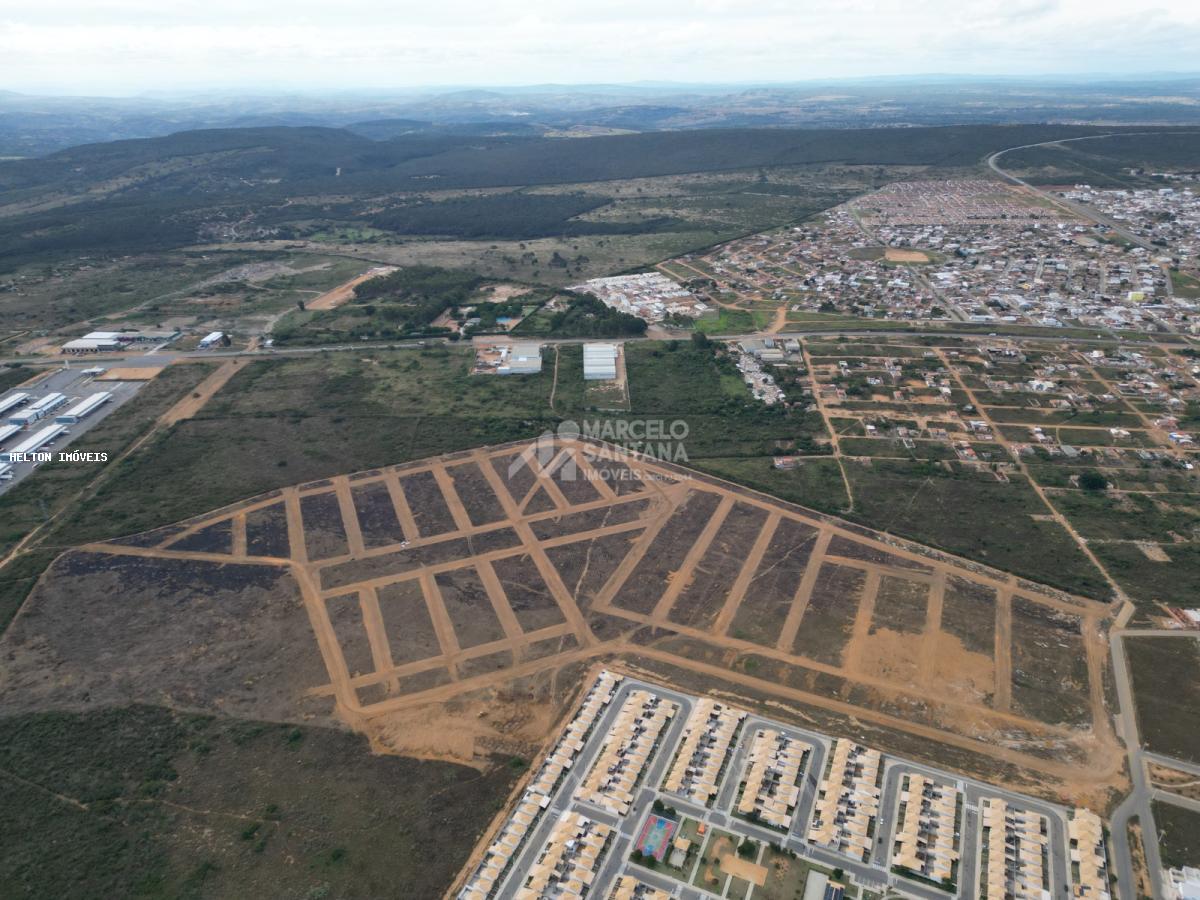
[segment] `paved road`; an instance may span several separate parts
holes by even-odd
[[[586,744],[563,779],[553,800],[525,841],[498,890],[497,897],[503,900],[513,897],[520,884],[519,876],[528,870],[545,844],[554,825],[565,811],[574,807],[588,817],[612,826],[620,825],[620,831],[606,852],[606,860],[601,869],[601,877],[614,878],[613,864],[629,854],[630,831],[641,818],[646,806],[653,802],[653,792],[642,789],[629,813],[620,823],[616,816],[591,804],[573,802],[573,795],[580,782],[590,769],[618,712],[632,690],[650,688],[658,695],[679,704],[680,708],[671,721],[641,783],[645,785],[659,783],[669,756],[663,752],[663,747],[673,747],[692,708],[692,698],[656,685],[647,685],[626,677],[621,683],[605,711],[595,724]],[[597,884],[608,883],[598,879]]]
[[[332,352],[359,352],[388,349],[417,349],[434,344],[450,344],[445,338],[436,337],[427,339],[394,342],[365,342],[304,347],[245,350],[172,351],[160,350],[151,355],[100,354],[71,362],[109,367],[115,365],[163,365],[179,360],[204,359],[293,357]],[[929,328],[883,329],[878,328],[796,329],[779,332],[757,332],[708,336],[715,341],[726,341],[771,338],[778,340],[793,338],[839,335],[862,337],[916,338],[933,336],[949,338],[979,339],[990,336],[1030,339],[1067,340],[1074,342],[1111,344],[1115,337],[1111,334],[1101,334],[1098,328],[1095,337],[1047,334],[1031,334],[1005,328],[1002,323],[989,323],[988,330],[961,331],[941,326],[942,320],[931,320]],[[0,365],[12,363],[33,366],[59,366],[63,359],[41,356],[0,358]],[[555,338],[531,337],[543,345],[570,345],[591,342],[594,338]],[[1121,342],[1133,346],[1155,346],[1159,341],[1121,337]],[[622,342],[653,341],[659,337],[621,337]],[[690,333],[680,332],[675,339],[687,339]],[[1185,339],[1193,341],[1188,335],[1174,335]]]
[[[878,840],[868,863],[808,844],[804,837],[831,744],[830,737],[752,715],[746,717],[711,808],[657,790],[693,707],[693,697],[626,676],[546,810],[525,842],[496,895],[504,900],[513,897],[522,877],[544,846],[553,824],[570,808],[616,829],[594,881],[602,898],[623,870],[684,900],[710,900],[716,895],[679,881],[662,871],[651,871],[628,861],[636,833],[658,797],[688,818],[770,845],[783,847],[827,869],[840,868],[861,885],[880,892],[887,886],[919,900],[948,900],[949,894],[931,886],[904,879],[890,872],[889,860],[901,777],[906,773],[920,773],[955,785],[963,793],[964,807],[958,898],[974,897],[977,878],[979,801],[983,796],[998,797],[1019,807],[1043,814],[1050,821],[1052,890],[1055,900],[1069,899],[1066,847],[1066,809],[908,761],[885,757]],[[643,776],[634,803],[626,816],[617,816],[590,803],[573,800],[574,791],[595,760],[615,716],[632,690],[648,689],[679,706]],[[804,770],[801,795],[791,828],[786,834],[733,816],[733,805],[743,773],[751,737],[758,728],[773,728],[814,747]]]
[[[1161,859],[1151,804],[1152,795],[1137,726],[1131,679],[1124,646],[1124,634],[1115,630],[1111,635],[1113,665],[1120,709],[1117,719],[1117,728],[1127,747],[1132,783],[1132,791],[1114,812],[1112,817],[1113,861],[1121,897],[1132,898],[1138,896],[1134,887],[1132,855],[1128,840],[1129,822],[1132,817],[1138,817],[1142,830],[1144,851],[1154,896],[1164,897]]]
[[[1094,135],[1028,144],[1004,149],[991,154],[986,160],[989,167],[1004,179],[1039,193],[1053,203],[1079,216],[1110,228],[1128,241],[1151,251],[1158,251],[1162,249],[1154,247],[1148,240],[1131,232],[1127,228],[1105,216],[1092,207],[1056,197],[1001,168],[997,161],[1004,154],[1020,150],[1084,141],[1097,140],[1114,137],[1161,136],[1161,132],[1133,132]],[[1200,132],[1182,132],[1186,134],[1200,134]]]

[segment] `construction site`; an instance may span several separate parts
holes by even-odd
[[[170,643],[212,627],[194,617],[223,617],[255,650],[232,658],[221,674],[237,699],[221,698],[224,707],[282,719],[313,715],[367,733],[378,749],[483,764],[507,733],[540,746],[557,712],[547,708],[517,729],[488,718],[500,693],[527,711],[531,687],[615,659],[704,693],[774,708],[970,771],[1000,770],[1047,793],[1103,805],[1124,776],[1105,701],[1109,607],[862,529],[685,469],[582,440],[545,438],[294,486],[159,531],[78,547],[59,558],[3,640],[4,679],[34,706],[55,702],[57,688],[36,676],[49,663],[74,672],[75,683],[131,700],[162,690],[165,677],[196,693]],[[141,671],[146,681],[109,678],[114,654],[90,656],[69,645],[71,597],[96,596],[89,608],[89,636],[102,635]],[[156,598],[135,617],[100,582],[143,587]],[[1087,726],[1056,722],[1046,698],[1066,697],[1090,710]],[[715,772],[697,772],[679,780],[682,794],[701,797]],[[270,604],[245,608],[243,599],[255,584],[270,592]],[[225,606],[210,597],[218,585],[235,599]],[[218,640],[200,665],[211,665]]]

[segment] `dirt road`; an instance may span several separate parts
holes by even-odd
[[[366,272],[319,296],[315,299],[305,304],[306,310],[331,310],[349,301],[353,296],[355,288],[367,280],[396,271],[395,267],[383,266],[372,268]]]

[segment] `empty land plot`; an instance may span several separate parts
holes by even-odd
[[[581,610],[587,611],[596,604],[597,596],[624,559],[629,555],[642,533],[638,530],[587,539],[546,549],[547,555],[568,590]]]
[[[475,737],[441,729],[429,716],[458,716],[471,690],[516,697],[531,683],[567,683],[600,659],[674,668],[686,677],[729,681],[752,696],[856,718],[866,726],[908,731],[937,746],[952,744],[1065,779],[1115,777],[1121,756],[1107,730],[1086,728],[1090,706],[1087,659],[1096,663],[1103,605],[1015,582],[1022,601],[1009,641],[1008,593],[1001,608],[994,591],[1008,576],[869,532],[648,458],[620,458],[654,480],[634,482],[641,495],[598,492],[585,508],[552,505],[547,512],[511,515],[459,532],[472,518],[446,488],[468,459],[458,456],[285,488],[286,502],[269,496],[110,544],[86,544],[87,553],[118,555],[155,573],[155,589],[173,603],[182,582],[162,568],[197,559],[169,542],[213,536],[204,571],[216,587],[200,594],[201,605],[220,594],[227,573],[248,569],[296,575],[290,652],[307,652],[305,665],[289,665],[322,673],[280,694],[304,714],[339,709],[389,747],[423,734],[459,758],[472,758]],[[226,674],[246,691],[281,690],[289,685],[264,685],[256,661],[274,649],[235,627],[201,628],[207,642],[236,643]],[[452,531],[428,535],[409,527],[407,504],[420,508],[424,495]],[[469,464],[505,468],[521,449],[511,446],[479,451]],[[997,676],[1019,685],[1015,702],[991,707]],[[554,440],[552,451],[586,452],[619,453],[582,442]],[[93,587],[71,583],[79,598],[115,589],[96,574]],[[327,557],[330,530],[350,544],[345,556]],[[1011,679],[1009,642],[1022,645]],[[1019,748],[1060,747],[1059,757]],[[473,719],[471,736],[492,725]],[[0,651],[0,677],[12,661]],[[745,654],[747,639],[766,648]],[[412,497],[396,490],[406,478]]]
[[[590,502],[600,497],[600,490],[593,486],[583,468],[577,462],[573,455],[568,453],[560,455],[550,472],[550,476],[568,502],[574,505]]]
[[[456,636],[459,646],[464,649],[505,639],[505,633],[493,608],[486,589],[477,572],[472,567],[438,574],[435,581]]]
[[[714,493],[694,490],[689,492],[672,517],[653,539],[645,554],[612,600],[614,606],[647,615],[651,613],[672,579],[678,576],[678,571],[685,558],[720,502],[720,497]]]
[[[1140,738],[1151,751],[1200,764],[1200,663],[1200,637],[1174,637],[1126,637],[1124,643],[1132,678]]]
[[[404,581],[378,588],[378,601],[392,660],[397,666],[439,656],[442,652],[423,592],[417,581]]]
[[[669,619],[680,624],[706,630],[714,623],[744,565],[756,563],[749,558],[756,540],[767,518],[766,510],[739,503],[732,507],[714,538],[692,572],[682,574],[689,580],[670,609]]]
[[[836,556],[898,568],[905,568],[926,573],[932,572],[932,568],[929,564],[899,556],[876,547],[853,541],[836,534],[831,540],[827,553],[831,556]]]
[[[492,567],[516,618],[523,631],[533,631],[563,623],[565,619],[554,597],[537,568],[527,555],[502,558],[492,563]]]
[[[173,549],[179,551],[218,553],[232,553],[233,531],[232,520],[227,519],[200,529],[190,534],[171,542],[169,546]]]
[[[596,456],[591,459],[592,468],[597,471],[615,493],[620,496],[645,490],[645,484],[640,472],[619,460]]]
[[[348,670],[352,677],[372,672],[375,668],[367,632],[358,595],[343,595],[329,598],[326,604],[330,622],[333,627]]]
[[[888,575],[881,577],[871,620],[870,631],[889,630],[902,634],[915,634],[924,631],[929,592],[929,584]]]
[[[488,461],[514,500],[519,504],[535,484],[536,476],[531,466],[521,459],[528,454],[528,448],[521,448],[510,452],[496,455]]]
[[[880,578],[866,635],[859,633],[853,646],[854,665],[861,671],[872,676],[902,682],[911,682],[916,678],[920,661],[921,641],[913,639],[925,629],[929,586],[921,582],[885,575]]]
[[[310,559],[316,560],[345,555],[349,550],[345,527],[341,514],[337,496],[332,492],[303,496],[301,500],[301,511],[304,522],[304,537],[308,555]]]
[[[643,517],[651,506],[648,498],[643,500],[634,500],[624,503],[610,505],[538,519],[529,526],[539,540],[544,540],[601,529],[633,522]]]
[[[1093,549],[1103,565],[1139,606],[1140,617],[1150,614],[1162,614],[1161,604],[1185,607],[1194,605],[1195,597],[1200,594],[1200,542],[1167,544],[1164,550],[1170,561],[1162,562],[1149,558],[1138,545],[1129,543],[1094,543]]]
[[[527,514],[532,514],[551,511],[556,509],[557,505],[544,486],[538,486],[523,504],[522,511]]]
[[[422,471],[400,478],[400,484],[421,537],[430,537],[457,530],[453,516],[433,473],[428,471]]]
[[[402,542],[405,538],[401,524],[398,518],[392,497],[386,485],[382,482],[374,482],[366,484],[352,486],[351,496],[363,538],[364,544],[367,548],[376,548]]]
[[[1200,811],[1161,801],[1154,801],[1153,806],[1153,816],[1160,833],[1160,847],[1164,866],[1175,868],[1186,866],[1193,867],[1200,866]]]
[[[492,523],[505,518],[504,509],[485,476],[474,462],[448,467],[455,489],[467,512],[472,524],[478,526]]]
[[[860,570],[828,562],[821,566],[792,648],[795,654],[820,662],[837,665],[842,662],[844,650],[853,628],[867,574]]]
[[[995,694],[996,668],[994,658],[996,647],[996,591],[992,588],[951,575],[947,577],[940,629],[933,638],[935,642],[931,655],[932,669],[929,674],[931,684],[941,685],[950,694],[963,700],[990,704]],[[1006,646],[1003,652],[1007,654],[1010,649]]]
[[[1081,621],[1078,617],[1056,611],[1018,595],[1012,601],[1012,630],[1013,706],[1029,717],[1052,724],[1085,722],[1089,719],[1088,680],[1085,644],[1082,636]]]
[[[282,503],[275,503],[257,510],[250,511],[246,516],[247,553],[254,556],[279,557],[287,557],[290,553],[289,533],[285,508]]]
[[[952,574],[947,577],[940,630],[958,640],[967,651],[992,658],[995,646],[995,615],[996,591],[992,587],[967,580]]]
[[[735,614],[728,633],[734,638],[751,641],[769,647],[774,647],[796,598],[796,594],[807,567],[819,532],[814,528],[791,519],[781,519],[747,588],[744,597]]]

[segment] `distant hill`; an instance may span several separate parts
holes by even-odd
[[[318,219],[352,220],[390,194],[423,194],[440,189],[517,187],[821,163],[867,165],[975,166],[990,152],[1014,146],[1120,130],[1093,126],[965,126],[874,129],[713,129],[643,133],[574,139],[456,133],[452,126],[404,134],[404,126],[394,122],[373,128],[380,137],[389,130],[402,133],[376,140],[348,128],[274,127],[185,131],[162,137],[83,145],[38,158],[0,162],[0,266],[6,269],[48,254],[124,253],[176,247],[197,242],[203,234],[221,233],[222,224],[254,220],[256,227],[287,235],[290,223]],[[501,204],[460,203],[456,206],[407,206],[399,213],[376,217],[377,225],[404,235],[437,226],[437,233],[463,235],[511,233],[472,221],[485,212],[494,221],[525,222],[527,234],[579,232],[582,226],[555,224],[574,214],[568,202],[555,207],[513,197]],[[1200,159],[1200,136],[1179,134],[1170,144],[1174,157]],[[1154,141],[1129,142],[1128,154],[1155,145]]]
[[[676,84],[666,83],[563,85],[550,84],[499,88],[429,88],[401,91],[320,95],[290,94],[213,94],[178,96],[154,95],[127,98],[31,96],[0,90],[0,156],[38,156],[85,143],[165,135],[184,130],[275,125],[345,127],[360,123],[409,120],[432,132],[454,125],[476,134],[527,134],[607,127],[643,131],[743,127],[818,128],[1035,123],[1142,125],[1200,124],[1200,78],[1193,74],[1097,79],[1070,78],[1042,79],[924,75],[901,78],[874,78],[762,84]]]

